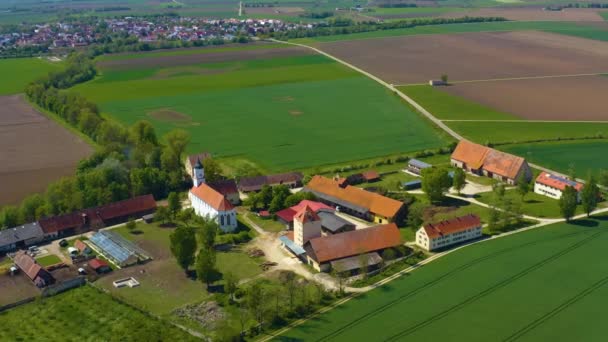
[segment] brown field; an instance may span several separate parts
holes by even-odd
[[[452,81],[573,74],[601,73],[608,72],[608,43],[549,33],[532,31],[514,32],[470,33],[439,35],[427,35],[333,42],[320,44],[321,49],[337,57],[345,60],[393,84],[407,84],[426,83],[431,79],[437,79],[442,74],[447,74]]]
[[[582,77],[568,77],[485,82],[461,83],[439,88],[452,94],[460,96],[504,112],[510,113],[526,119],[535,120],[608,121],[608,112],[603,98],[608,92],[608,76],[584,76]]]
[[[63,176],[72,175],[79,160],[91,154],[93,150],[87,143],[67,130],[35,110],[19,95],[0,96],[0,145],[2,149],[0,156],[0,205],[15,204],[31,193],[45,191],[47,185]]]
[[[304,8],[298,7],[251,7],[247,8],[243,8],[246,14],[282,14],[297,15],[305,12]]]
[[[21,272],[20,272],[13,276],[9,275],[0,275],[0,306],[11,304],[23,300],[40,295],[40,292],[28,277]]]
[[[299,47],[269,48],[250,50],[241,50],[213,52],[211,47],[198,49],[202,52],[199,54],[191,54],[167,56],[160,55],[155,57],[155,53],[146,53],[146,56],[142,58],[134,58],[118,60],[110,60],[98,62],[98,66],[102,68],[109,68],[116,70],[131,69],[135,67],[139,68],[158,67],[173,67],[183,65],[189,65],[201,63],[227,62],[234,61],[244,61],[260,59],[265,59],[273,57],[287,57],[304,55],[313,53],[308,49]]]
[[[438,17],[447,18],[458,18],[466,16],[479,17],[503,17],[509,20],[524,21],[574,21],[579,22],[596,21],[601,22],[605,20],[597,13],[604,10],[589,8],[567,8],[560,11],[548,11],[538,7],[527,7],[525,8],[484,8],[465,11],[461,11],[443,14]]]

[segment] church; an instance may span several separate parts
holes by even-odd
[[[222,194],[206,184],[205,179],[204,168],[199,158],[193,169],[193,181],[194,185],[189,194],[189,199],[194,210],[198,216],[214,219],[218,224],[221,230],[225,232],[230,232],[235,230],[238,225],[235,208],[229,200]]]

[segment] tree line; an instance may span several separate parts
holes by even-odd
[[[359,22],[355,22],[350,19],[342,19],[336,18],[334,21],[330,20],[327,24],[317,26],[313,29],[301,28],[285,31],[270,32],[270,36],[276,39],[283,40],[321,36],[340,35],[376,31],[409,28],[420,26],[448,24],[486,22],[493,22],[506,21],[507,19],[500,17],[470,17],[466,16],[461,18],[427,18],[378,23],[373,21]]]
[[[95,75],[94,67],[89,59],[78,55],[68,58],[68,65],[64,71],[51,74],[27,86],[26,93],[29,99],[87,136],[99,146],[90,157],[80,161],[74,176],[63,178],[50,184],[44,194],[34,194],[26,198],[17,206],[7,206],[0,210],[0,228],[6,228],[37,220],[43,217],[63,214],[90,207],[98,206],[144,194],[153,194],[157,200],[166,197],[169,192],[185,190],[191,186],[191,181],[185,172],[183,163],[186,146],[191,139],[185,130],[172,130],[159,139],[152,124],[146,121],[138,121],[128,128],[100,116],[97,106],[78,94],[62,89],[91,78]]]

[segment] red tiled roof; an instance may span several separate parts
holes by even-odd
[[[307,206],[312,209],[315,213],[322,209],[330,210],[334,210],[334,209],[320,202],[313,201],[307,200],[302,200],[299,204],[283,210],[276,212],[276,215],[284,221],[289,223],[293,221],[295,215],[305,207]]]
[[[479,217],[473,214],[468,215],[447,220],[434,224],[428,224],[423,227],[428,237],[431,239],[439,237],[443,235],[447,235],[455,233],[469,229],[481,226],[481,221]]]
[[[372,213],[380,215],[389,218],[394,218],[403,207],[403,203],[399,201],[359,188],[352,186],[340,187],[338,182],[322,176],[316,175],[311,180],[306,186],[307,189],[333,197],[367,209]]]
[[[245,192],[253,191],[257,191],[261,189],[264,185],[268,185],[272,186],[287,183],[296,183],[301,182],[303,178],[303,174],[299,172],[291,172],[289,173],[278,174],[263,176],[259,176],[244,178],[241,179],[238,184],[238,188]]]
[[[236,183],[234,180],[221,180],[223,181],[211,182],[213,183],[208,183],[209,186],[218,192],[226,196],[233,194],[238,193],[238,191]]]
[[[209,205],[213,208],[218,211],[225,211],[230,210],[234,208],[232,204],[223,195],[206,184],[203,183],[197,187],[191,189],[190,192],[197,197]]]
[[[380,177],[379,173],[373,170],[372,170],[361,173],[363,177],[366,181],[370,181],[380,179]]]
[[[295,215],[294,220],[297,220],[298,222],[305,223],[309,222],[320,221],[321,220],[317,214],[310,207],[306,206],[303,208]]]
[[[200,159],[202,163],[203,161],[211,156],[210,153],[206,152],[203,152],[203,153],[191,155],[188,156],[188,160],[190,167],[194,167],[194,166],[199,158]]]
[[[102,267],[109,267],[108,263],[102,260],[96,258],[94,259],[93,259],[88,262],[89,266],[95,270],[97,270]]]
[[[577,191],[581,191],[584,185],[582,183],[578,182],[559,176],[548,173],[543,171],[539,175],[536,180],[536,182],[562,191],[568,186],[572,187]]]
[[[451,158],[467,164],[468,168],[477,169],[482,168],[487,171],[496,174],[512,179],[516,179],[522,167],[525,163],[525,159],[521,157],[503,152],[465,140],[461,140],[452,154]]]
[[[132,215],[156,209],[156,203],[152,195],[144,195],[108,204],[97,208],[99,215],[102,220],[105,220]]]
[[[21,252],[17,252],[13,260],[16,265],[38,286],[44,286],[49,284],[53,279],[52,275],[45,269],[40,265],[30,256],[23,251],[19,251]]]
[[[389,224],[383,225],[322,237],[312,239],[307,243],[308,251],[312,250],[310,256],[320,263],[376,251],[391,247],[399,246],[401,237],[397,226],[393,223]]]
[[[80,240],[76,240],[74,243],[74,247],[78,249],[81,253],[86,249],[89,247],[86,244]]]

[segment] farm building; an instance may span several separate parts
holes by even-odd
[[[352,186],[341,187],[337,181],[318,175],[312,178],[303,191],[307,191],[312,193],[324,203],[336,208],[338,210],[379,224],[393,222],[399,218],[403,213],[404,206],[402,202]]]
[[[223,195],[204,183],[203,183],[198,186],[191,189],[189,193],[189,199],[194,210],[198,216],[210,218],[215,220],[223,232],[234,231],[238,225],[235,208]]]
[[[276,213],[277,219],[286,225],[289,230],[293,228],[294,217],[302,210],[307,207],[320,217],[321,221],[322,232],[326,234],[334,234],[355,229],[355,225],[348,221],[336,215],[334,209],[320,202],[306,200],[302,200],[300,203],[294,206],[287,208]]]
[[[156,203],[152,195],[144,195],[128,199],[97,207],[85,209],[68,214],[41,219],[39,223],[46,238],[56,238],[74,235],[80,233],[85,232],[89,230],[123,223],[130,219],[140,217],[155,212],[156,208]]]
[[[25,252],[21,251],[16,253],[14,260],[15,265],[38,287],[41,288],[50,285],[56,281],[49,272],[36,262],[36,260]]]
[[[76,240],[74,243],[74,247],[77,249],[80,254],[87,255],[92,253],[92,252],[91,248],[82,241],[80,240]]]
[[[151,258],[146,252],[131,242],[114,232],[108,231],[100,231],[91,236],[90,240],[91,246],[93,249],[118,266],[123,267],[150,260]]]
[[[2,230],[0,230],[0,253],[4,253],[31,246],[44,240],[44,234],[40,226],[37,222],[34,222],[19,226]]]
[[[89,261],[88,264],[95,272],[100,274],[105,273],[111,272],[111,268],[109,264],[106,262],[102,260],[96,258]]]
[[[406,182],[403,182],[402,185],[403,189],[408,190],[412,190],[421,188],[422,184],[422,181],[418,179],[419,180],[414,180]]]
[[[243,178],[238,182],[238,189],[242,192],[249,192],[260,191],[264,185],[273,186],[281,185],[285,185],[291,188],[297,188],[302,186],[303,175],[299,172],[292,172],[283,174],[267,175]]]
[[[187,156],[187,157],[185,161],[185,167],[186,171],[190,176],[193,180],[195,176],[194,173],[194,168],[196,164],[200,161],[202,163],[206,159],[212,156],[207,152],[202,153]]]
[[[429,85],[432,86],[444,86],[448,83],[442,80],[429,80]]]
[[[369,183],[379,181],[381,177],[378,172],[371,170],[361,173],[356,173],[349,176],[345,178],[337,178],[340,184],[340,186],[344,187],[347,185],[355,185],[363,183]]]
[[[418,230],[416,234],[416,244],[425,250],[430,251],[441,248],[445,248],[452,245],[481,237],[482,233],[482,224],[480,218],[472,214],[447,220],[434,224],[429,224],[425,225]]]
[[[224,180],[213,182],[209,182],[208,185],[215,190],[220,193],[234,205],[238,205],[240,202],[240,197],[238,189],[235,180],[229,179],[231,180]]]
[[[433,167],[429,164],[416,159],[411,159],[408,161],[408,165],[406,170],[412,173],[417,175],[421,175],[422,170]]]
[[[360,269],[361,257],[366,258],[371,271],[374,267],[378,267],[383,260],[378,253],[385,249],[400,245],[400,234],[395,223],[363,229],[350,231],[339,234],[322,236],[321,218],[307,206],[294,218],[294,230],[284,235],[279,239],[283,247],[297,256],[318,271],[328,271],[333,268],[341,272],[349,272]]]
[[[524,158],[499,151],[482,145],[476,144],[466,140],[461,140],[454,151],[451,156],[451,164],[455,167],[463,169],[474,174],[486,176],[506,183],[511,185],[515,185],[520,176],[529,181],[532,177],[532,173],[528,164]]]
[[[564,190],[569,186],[573,188],[577,191],[577,200],[580,201],[580,193],[584,185],[582,183],[571,180],[565,177],[559,176],[542,171],[536,179],[534,186],[534,192],[542,195],[550,197],[556,199],[560,199]]]

